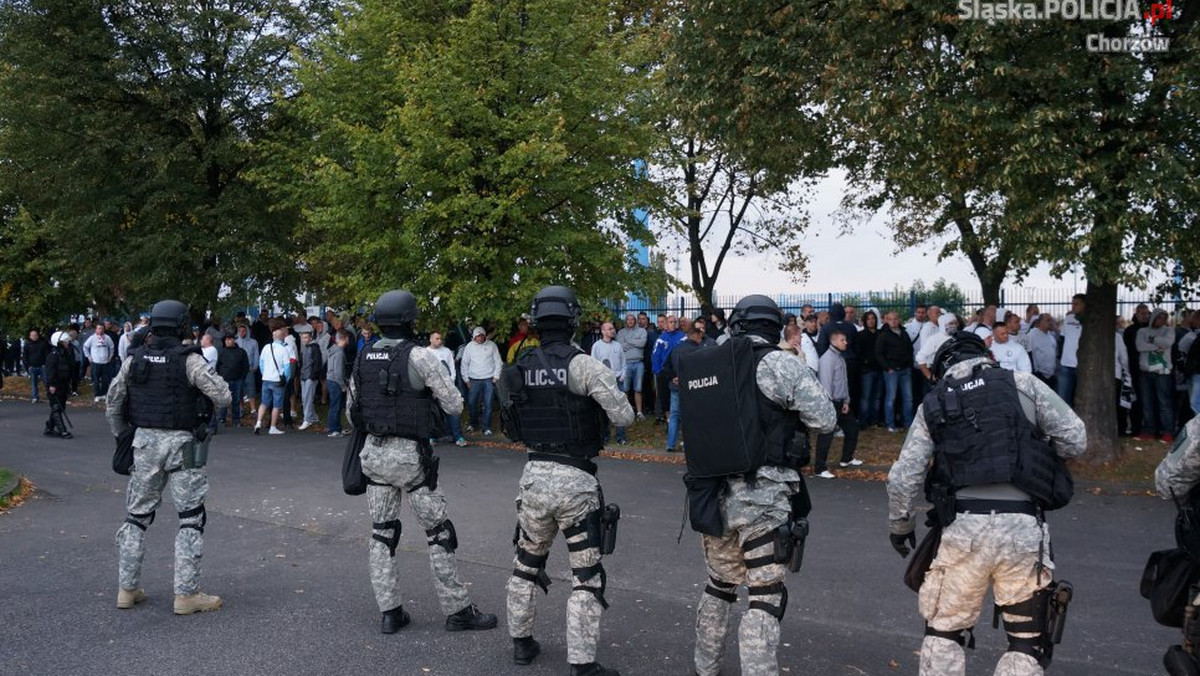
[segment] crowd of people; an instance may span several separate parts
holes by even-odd
[[[1035,374],[1073,406],[1085,296],[1076,295],[1069,313],[1057,318],[1031,303],[1022,314],[988,305],[968,315],[921,303],[906,320],[895,310],[860,309],[835,302],[819,311],[810,304],[786,315],[779,346],[803,360],[830,394],[838,414],[838,436],[843,438],[840,467],[860,464],[853,456],[860,430],[873,426],[899,433],[912,425],[915,407],[933,383],[931,360],[952,332],[961,329],[980,335],[1001,368]],[[200,347],[211,369],[229,384],[235,404],[214,414],[210,429],[250,422],[255,433],[283,434],[285,429],[306,430],[322,424],[328,437],[344,436],[345,394],[356,354],[378,339],[367,317],[327,311],[323,316],[296,314],[271,317],[265,309],[252,319],[241,313],[228,321],[217,318],[193,328],[193,342]],[[1116,317],[1115,411],[1121,435],[1168,443],[1200,406],[1200,314],[1185,310],[1175,315],[1140,303],[1130,318]],[[677,361],[690,351],[725,342],[730,334],[722,309],[705,309],[696,317],[628,312],[619,318],[584,321],[576,338],[583,350],[611,369],[640,421],[649,416],[666,428],[666,452],[682,450],[678,408]],[[42,331],[32,329],[25,338],[4,340],[3,373],[32,378],[31,399],[38,402],[52,377],[65,380],[68,396],[77,396],[79,383],[90,377],[94,402],[105,401],[108,385],[148,318],[143,314],[138,324],[88,319],[53,332],[63,343],[54,346]],[[507,327],[462,324],[423,336],[466,400],[466,420],[447,419],[439,436],[446,441],[466,446],[465,432],[491,436],[496,384],[503,368],[540,345],[524,314]],[[833,478],[826,459],[834,435],[818,436],[814,468],[818,477]],[[617,427],[610,439],[619,445],[629,444],[626,427]],[[47,373],[47,362],[57,350],[59,376]],[[317,405],[329,407],[322,422]]]

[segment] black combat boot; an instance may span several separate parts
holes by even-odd
[[[514,649],[513,650],[513,658],[515,663],[519,665],[526,665],[531,664],[534,659],[540,652],[540,644],[530,636],[529,637],[513,638]]]
[[[391,610],[382,612],[381,627],[381,632],[385,634],[393,634],[397,632],[402,628],[410,623],[411,617],[404,610],[401,605]]]
[[[585,664],[570,664],[570,676],[620,676],[619,672],[615,670],[607,668],[596,662]]]
[[[482,613],[472,604],[454,614],[447,617],[445,628],[449,631],[480,630],[493,629],[497,624],[497,615]]]

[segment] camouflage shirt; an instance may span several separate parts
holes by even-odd
[[[1170,451],[1159,464],[1155,473],[1156,490],[1163,499],[1182,498],[1200,479],[1200,417],[1195,417],[1185,425],[1176,438]]]
[[[615,375],[612,370],[599,361],[587,354],[582,354],[573,358],[569,364],[567,374],[568,389],[572,394],[592,398],[606,411],[611,424],[620,427],[627,427],[633,423],[635,415],[626,396],[617,385]]]
[[[891,533],[904,534],[914,531],[914,504],[923,489],[925,475],[929,469],[935,446],[926,422],[922,404],[918,407],[897,461],[890,468],[887,485],[889,500],[889,525]],[[1048,438],[1057,454],[1064,459],[1080,455],[1086,449],[1086,431],[1082,421],[1069,406],[1048,386],[1031,374],[1018,372],[1013,374],[1022,407],[1040,432]],[[990,361],[985,357],[964,360],[950,367],[946,377],[963,377],[969,374],[977,364]]]
[[[216,408],[231,406],[232,398],[228,384],[221,378],[208,370],[208,365],[204,357],[198,354],[189,354],[186,361],[186,372],[189,383],[210,399]],[[111,383],[108,391],[106,417],[114,436],[118,436],[128,428],[129,423],[125,409],[125,404],[128,388],[128,374],[133,357],[127,357],[122,363],[118,373]],[[180,433],[190,435],[190,431]]]
[[[409,374],[410,384],[417,390],[428,387],[446,415],[457,416],[461,414],[463,407],[463,399],[438,357],[430,350],[414,349],[409,354]],[[352,377],[349,382],[346,406],[347,411],[352,411],[356,397],[356,378]],[[373,347],[386,349],[403,341],[395,339],[383,338],[375,343]],[[353,427],[352,416],[347,416],[350,420]]]
[[[802,421],[810,430],[819,434],[832,433],[837,425],[837,414],[828,395],[811,369],[807,368],[804,361],[796,359],[792,353],[778,350],[764,356],[756,369],[756,383],[760,391],[770,400],[787,410],[796,411]],[[748,337],[757,345],[770,344],[765,339],[752,335]]]

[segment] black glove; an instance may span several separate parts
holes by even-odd
[[[910,553],[910,549],[915,549],[916,545],[916,541],[915,532],[910,532],[906,534],[890,534],[889,537],[891,544],[896,551],[900,554],[902,558],[906,557]]]

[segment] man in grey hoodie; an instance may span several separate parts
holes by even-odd
[[[624,351],[625,374],[620,384],[623,391],[627,393],[632,389],[634,393],[636,419],[643,420],[643,397],[642,393],[645,367],[644,358],[645,348],[648,336],[645,328],[636,325],[636,316],[629,312],[625,317],[625,325],[617,332],[617,339]]]
[[[858,437],[858,423],[851,400],[845,354],[847,343],[847,335],[836,329],[829,334],[829,349],[819,359],[818,379],[832,399],[838,420],[838,425],[844,434],[842,453],[839,465],[843,468],[860,465],[862,461],[853,457]],[[836,477],[827,469],[827,460],[833,437],[833,432],[818,435],[816,459],[814,466],[815,477],[831,479]]]
[[[1167,311],[1156,307],[1152,313],[1149,326],[1137,330],[1135,342],[1141,374],[1139,393],[1143,403],[1143,423],[1141,431],[1135,438],[1144,441],[1152,440],[1157,436],[1163,443],[1172,444],[1175,425],[1173,403],[1174,379],[1172,373],[1171,351],[1175,341],[1175,330],[1169,324]]]

